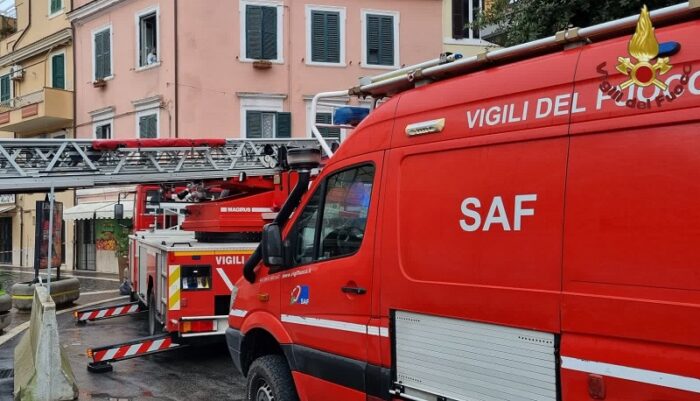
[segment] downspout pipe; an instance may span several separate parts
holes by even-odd
[[[29,0],[27,1],[28,7],[28,23],[26,27],[15,42],[13,43],[12,47],[12,51],[14,52],[16,48],[16,47],[23,38],[26,33],[30,28],[32,23],[32,2],[33,1]]]
[[[179,139],[179,61],[178,56],[179,52],[178,29],[178,0],[173,0],[174,8],[174,80],[174,116],[175,122],[174,137]]]
[[[287,200],[274,220],[273,223],[282,227],[286,224],[295,208],[297,207],[303,195],[308,189],[311,174],[310,170],[304,169],[298,171],[299,177],[298,182]],[[256,278],[255,269],[262,259],[262,252],[261,245],[259,244],[252,255],[246,262],[243,269],[243,275],[248,282],[254,283]]]

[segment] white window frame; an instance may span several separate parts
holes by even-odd
[[[135,13],[135,36],[136,40],[135,51],[135,71],[141,71],[153,68],[159,67],[161,63],[161,52],[160,29],[161,21],[160,17],[159,6],[153,6]],[[155,11],[156,25],[156,36],[157,52],[156,54],[157,60],[154,64],[140,66],[140,54],[141,38],[140,21],[142,17],[154,13]]]
[[[346,67],[346,61],[346,8],[343,7],[312,5],[305,5],[306,25],[306,55],[305,60],[307,65],[316,66],[339,67]],[[335,12],[339,13],[340,47],[340,59],[339,63],[321,62],[316,62],[312,61],[312,20],[311,15],[312,11],[316,11]]]
[[[59,0],[61,1],[61,5],[60,10],[54,13],[51,12],[51,1],[53,0],[47,0],[47,9],[48,19],[51,19],[55,17],[64,13],[65,11],[65,1],[63,0]]]
[[[160,111],[159,107],[154,109],[151,109],[140,111],[136,113],[136,122],[135,120],[136,128],[136,139],[153,139],[151,138],[142,138],[140,135],[140,118],[145,116],[156,115],[156,138],[160,138]]]
[[[240,30],[240,42],[239,61],[249,63],[259,61],[256,59],[251,59],[246,56],[246,5],[252,5],[273,7],[277,7],[277,59],[267,61],[277,64],[284,64],[284,58],[284,6],[282,1],[276,0],[239,0]]]
[[[240,134],[241,138],[247,138],[247,124],[246,115],[247,111],[278,112],[284,112],[284,101],[286,97],[285,95],[266,94],[238,94],[240,101]]]
[[[480,38],[473,38],[473,32],[469,31],[469,38],[455,39],[457,38],[452,37],[452,25],[448,28],[450,29],[449,36],[443,37],[443,44],[448,45],[462,45],[485,46],[494,46],[494,44]],[[470,7],[468,18],[470,25],[474,20],[473,11]],[[453,10],[451,2],[447,2],[449,9],[449,14],[447,15],[452,15]],[[480,1],[479,5],[482,10],[484,6],[484,0],[478,0]],[[515,1],[510,0],[511,5]]]
[[[140,118],[145,116],[156,115],[156,138],[161,138],[160,116],[161,96],[155,96],[155,97],[134,101],[132,103],[137,111],[135,115],[135,136],[137,139],[141,139],[140,132]]]
[[[113,32],[112,23],[93,30],[91,36],[92,60],[92,78],[93,82],[97,80],[96,76],[95,49],[95,36],[100,33],[109,30],[110,46],[110,75],[101,79],[106,80],[110,80],[114,78],[114,57],[113,36]]]
[[[110,125],[110,134],[113,140],[114,136],[114,125],[113,120],[115,115],[115,111],[114,107],[107,107],[103,108],[89,112],[92,119],[92,138],[97,139],[96,133],[98,126]]]
[[[93,139],[97,139],[97,129],[100,127],[107,125],[110,127],[110,138],[108,139],[114,139],[114,124],[113,117],[111,118],[104,119],[98,120],[93,120]]]
[[[69,88],[66,53],[65,49],[64,49],[51,53],[49,57],[49,69],[48,73],[51,80],[51,88],[55,89],[53,79],[53,58],[59,55],[63,55],[64,59],[64,75],[65,73],[64,82],[64,86],[63,90],[68,90]],[[93,47],[94,45],[94,38],[93,40]],[[93,62],[94,64],[94,59]]]
[[[362,62],[362,67],[368,69],[385,69],[390,70],[400,68],[401,64],[400,59],[400,12],[396,11],[365,9],[361,9],[361,40]],[[394,17],[394,65],[390,66],[370,64],[367,63],[367,14],[391,16]]]

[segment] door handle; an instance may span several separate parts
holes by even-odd
[[[367,291],[366,289],[361,287],[348,286],[344,286],[342,287],[341,288],[342,292],[347,293],[359,295],[364,295]]]

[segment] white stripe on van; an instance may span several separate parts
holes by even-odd
[[[561,356],[562,368],[577,371],[596,374],[665,387],[697,393],[700,393],[700,379],[655,371],[624,366],[600,362],[590,361],[571,357]]]
[[[315,327],[344,331],[370,335],[388,337],[388,330],[389,329],[377,326],[371,326],[360,324],[334,320],[314,318],[308,317],[282,314],[281,319],[282,321],[288,323],[304,325]]]

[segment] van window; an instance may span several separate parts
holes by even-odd
[[[371,165],[364,165],[339,172],[330,176],[320,185],[302,212],[290,236],[293,246],[294,265],[306,264],[314,261],[345,256],[355,253],[361,245],[365,230],[375,168]]]
[[[293,232],[293,238],[295,242],[294,253],[294,265],[306,264],[313,261],[315,252],[314,247],[318,219],[319,201],[322,187],[319,187],[305,207],[297,222]]]

